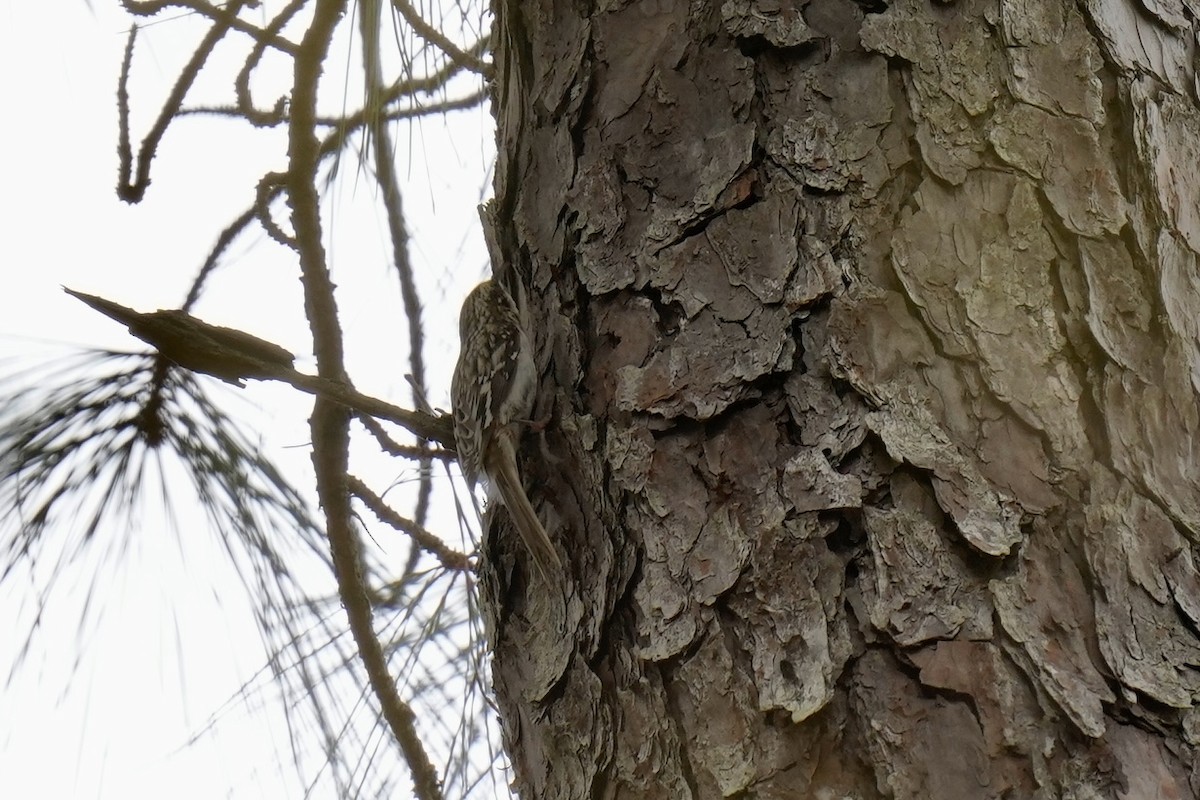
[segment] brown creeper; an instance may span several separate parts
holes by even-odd
[[[536,389],[536,373],[531,344],[522,324],[521,316],[509,292],[491,279],[471,290],[460,311],[460,355],[453,374],[451,390],[456,444],[460,464],[471,488],[481,476],[488,481],[489,493],[497,492],[542,577],[548,581],[562,569],[561,561],[532,507],[522,485],[515,454],[521,424],[529,419]]]

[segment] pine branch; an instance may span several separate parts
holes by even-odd
[[[65,291],[127,327],[133,335],[155,348],[161,356],[175,366],[216,377],[240,387],[246,379],[279,380],[307,393],[323,397],[349,409],[398,424],[420,438],[436,441],[444,447],[453,449],[454,443],[451,417],[444,414],[436,416],[418,411],[407,410],[357,391],[352,385],[302,373],[293,368],[294,355],[280,346],[239,330],[210,324],[179,310],[163,310],[147,313],[139,312],[103,298],[63,287]]]

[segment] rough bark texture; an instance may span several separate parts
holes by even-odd
[[[542,372],[539,412],[555,414],[543,437],[527,437],[522,460],[535,502],[571,566],[562,588],[530,582],[520,549],[492,538],[490,582],[495,679],[518,787],[526,798],[1183,798],[1200,796],[1200,585],[1195,564],[1200,533],[1200,157],[1195,0],[875,0],[647,0],[631,3],[501,0],[497,89],[501,157],[492,216],[498,259],[528,287]]]

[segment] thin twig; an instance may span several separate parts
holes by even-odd
[[[470,559],[467,555],[449,547],[430,531],[411,520],[406,519],[394,510],[379,496],[373,492],[356,476],[351,475],[348,479],[351,494],[359,498],[379,520],[410,536],[419,547],[434,556],[447,570],[468,571],[472,569]]]
[[[296,239],[284,231],[274,220],[271,213],[270,205],[277,195],[284,189],[286,176],[280,173],[271,172],[264,175],[256,186],[255,209],[258,221],[271,239],[291,250],[295,250],[297,246]]]
[[[394,164],[392,138],[388,125],[381,117],[382,108],[379,104],[383,94],[383,71],[380,50],[381,0],[361,0],[360,19],[366,92],[366,107],[375,111],[367,116],[368,138],[372,146],[378,184],[381,188],[392,247],[392,258],[401,292],[404,312],[408,324],[410,379],[413,387],[414,405],[424,394],[425,367],[424,360],[424,333],[421,304],[408,251],[409,234],[405,222],[399,183]],[[429,474],[432,461],[424,456],[420,461],[420,480],[414,514],[416,524],[424,525],[427,518],[432,488]],[[425,441],[418,441],[418,447],[425,447]]]
[[[382,451],[394,457],[401,458],[415,459],[425,456],[435,459],[446,461],[454,460],[458,457],[452,449],[442,449],[432,450],[398,443],[387,432],[377,419],[365,413],[359,413],[357,416],[360,422],[378,443]],[[431,411],[417,410],[417,414],[429,414],[432,419],[440,421],[444,419],[449,426],[450,418],[443,415],[435,415]]]
[[[150,183],[150,165],[156,155],[158,146],[171,122],[178,112],[187,93],[215,46],[231,28],[227,19],[217,19],[193,52],[192,56],[182,70],[170,93],[161,108],[157,119],[143,140],[138,155],[136,180],[132,180],[132,154],[127,151],[129,147],[129,136],[125,136],[123,143],[126,149],[120,155],[121,172],[117,189],[118,196],[125,202],[139,203]],[[128,116],[128,96],[126,86],[128,71],[127,67],[119,80],[118,98],[125,97],[124,116]],[[247,0],[232,0],[229,5],[229,13],[234,15]],[[125,61],[131,60],[133,33],[132,28]],[[126,118],[123,123],[127,127],[129,122]]]
[[[138,30],[138,26],[134,23],[130,28],[123,56],[117,89],[118,129],[119,183],[125,183],[132,172],[132,152],[129,121],[130,113],[130,104],[128,86],[134,48]]]
[[[256,42],[254,47],[246,59],[234,82],[235,94],[239,108],[252,126],[271,127],[285,121],[287,100],[284,96],[278,97],[271,111],[263,111],[255,107],[251,96],[250,83],[251,76],[265,53],[266,46],[262,40]],[[287,23],[304,7],[308,0],[291,0],[270,22],[263,31],[270,36],[278,36]]]
[[[494,71],[493,65],[483,61],[474,54],[460,48],[437,29],[426,21],[406,0],[392,0],[392,4],[412,27],[416,33],[442,51],[454,62],[464,68],[490,79]]]
[[[252,207],[244,212],[237,218],[222,230],[197,274],[181,308],[185,312],[189,311],[199,299],[204,284],[211,273],[216,269],[221,256],[237,237],[255,218],[255,208]]]

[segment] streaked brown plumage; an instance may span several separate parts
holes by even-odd
[[[509,292],[490,279],[473,289],[463,304],[460,319],[461,348],[451,385],[456,442],[460,464],[472,488],[481,477],[487,480],[490,492],[495,492],[509,512],[517,530],[543,578],[551,581],[562,569],[562,563],[526,495],[516,463],[516,450],[521,424],[527,423],[534,399],[537,378],[530,341],[522,327],[520,314]]]

